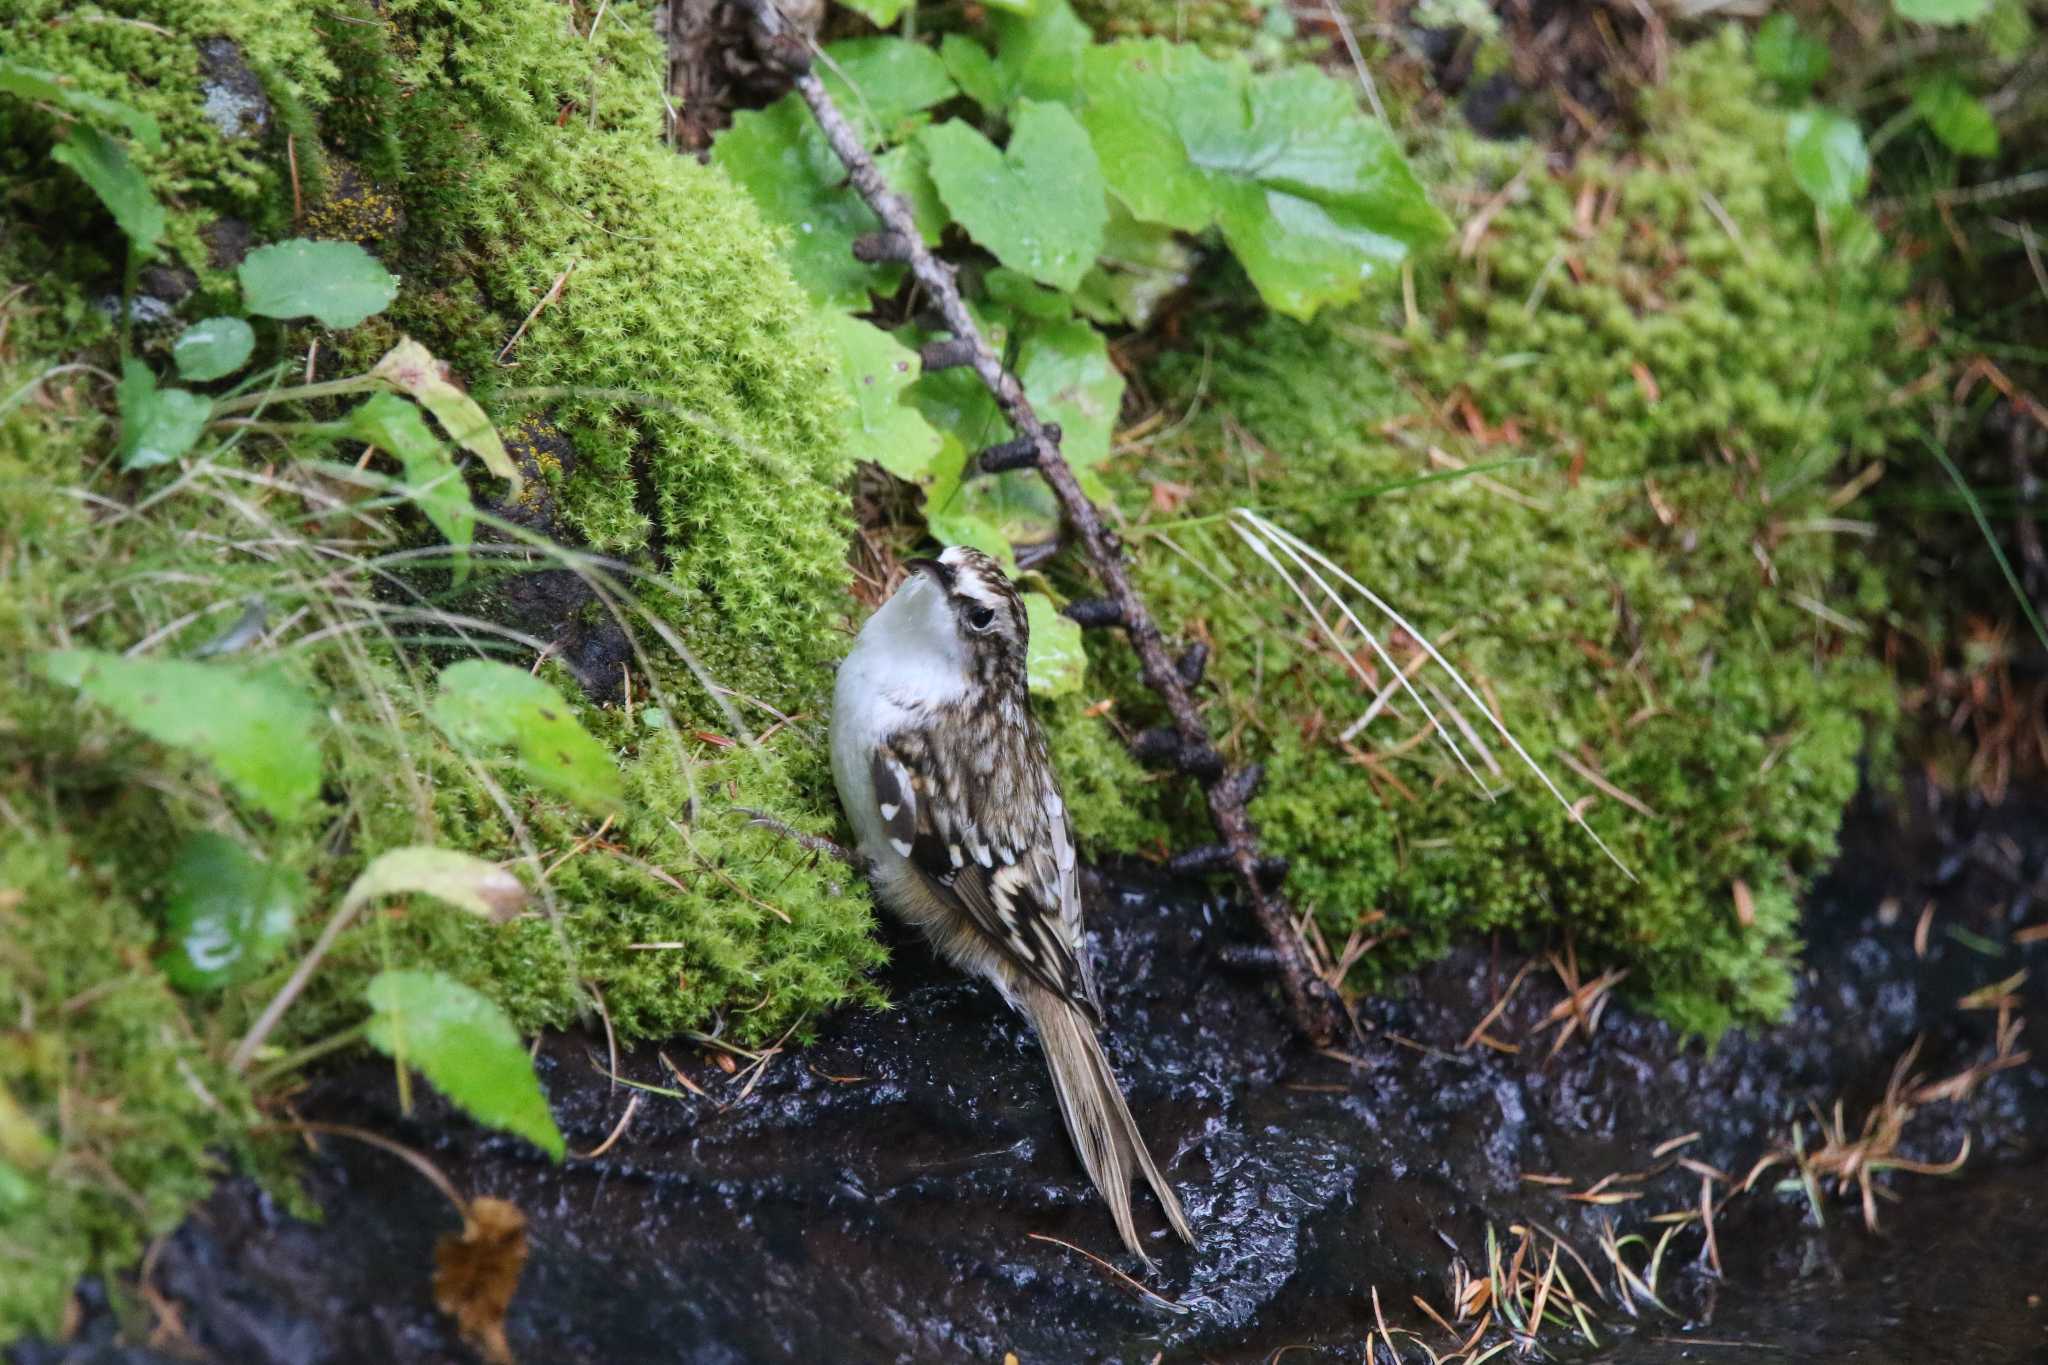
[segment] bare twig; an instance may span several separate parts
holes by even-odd
[[[1144,682],[1166,705],[1182,755],[1215,755],[1210,737],[1186,682],[1177,671],[1162,636],[1132,584],[1118,537],[1107,527],[1060,452],[1056,435],[1042,422],[1015,375],[1007,370],[972,318],[956,284],[954,269],[927,250],[906,204],[887,184],[860,134],[848,122],[811,68],[810,49],[770,0],[740,0],[756,24],[763,57],[787,71],[858,194],[884,225],[878,247],[905,264],[968,357],[967,362],[990,391],[1020,441],[1034,453],[1033,464],[1050,486],[1074,529],[1141,664]],[[1245,806],[1250,794],[1215,762],[1198,768],[1213,823],[1255,916],[1273,946],[1289,1008],[1297,1027],[1314,1042],[1327,1043],[1336,1036],[1340,1017],[1336,992],[1316,974],[1285,900],[1269,889],[1260,871],[1261,856]]]

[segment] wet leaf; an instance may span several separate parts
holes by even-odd
[[[2000,143],[1995,120],[1984,104],[1974,97],[1953,76],[1942,76],[1923,84],[1915,93],[1913,103],[1915,109],[1944,144],[1960,155],[1986,157],[1997,156]]]
[[[342,902],[342,913],[352,913],[371,901],[389,895],[425,894],[493,922],[507,921],[524,906],[527,890],[514,873],[487,860],[454,850],[428,846],[409,846],[380,853],[352,882]]]
[[[1083,321],[1036,326],[1025,334],[1016,371],[1041,418],[1062,426],[1061,450],[1068,463],[1083,475],[1084,486],[1096,482],[1091,467],[1107,457],[1126,382],[1111,360],[1103,334]],[[1100,489],[1093,489],[1090,496],[1101,497]]]
[[[136,141],[152,152],[160,150],[162,143],[160,128],[154,117],[125,103],[79,90],[67,83],[68,78],[25,66],[0,57],[0,91],[53,105],[68,112],[123,127]]]
[[[892,290],[903,276],[901,266],[869,266],[854,259],[850,249],[856,237],[879,229],[880,221],[857,196],[844,187],[845,172],[799,98],[791,94],[764,110],[739,112],[713,145],[712,160],[751,194],[766,219],[788,230],[785,258],[793,275],[821,304],[854,312],[867,308],[870,289]]]
[[[1042,593],[1029,593],[1023,595],[1029,626],[1027,672],[1030,691],[1041,696],[1055,697],[1079,691],[1085,678],[1087,661],[1081,628],[1077,623],[1059,613],[1049,597]]]
[[[398,281],[369,252],[355,242],[294,239],[252,250],[237,269],[246,308],[253,315],[277,318],[312,317],[330,329],[350,328],[385,310],[397,295]]]
[[[122,427],[118,450],[122,470],[149,468],[173,461],[188,452],[199,441],[212,410],[209,399],[180,388],[160,388],[148,367],[132,357],[123,362],[122,376],[116,392]]]
[[[1868,153],[1861,131],[1853,120],[1826,108],[1814,107],[1792,113],[1787,120],[1786,143],[1794,178],[1804,192],[1824,211],[1833,212],[1849,207],[1867,190],[1870,168]]]
[[[566,1146],[546,1103],[525,1048],[505,1011],[480,993],[442,973],[410,970],[385,970],[370,981],[365,992],[373,1012],[368,1022],[367,1040],[400,1064],[417,1069],[444,1095],[479,1122],[525,1138],[560,1161]]]
[[[406,337],[383,356],[371,372],[430,411],[451,440],[478,457],[490,473],[506,480],[515,494],[520,490],[522,479],[493,424],[479,405],[452,378],[448,367],[415,340]]]
[[[917,410],[905,404],[902,394],[921,374],[920,357],[889,334],[863,320],[829,311],[823,320],[838,349],[841,375],[854,404],[844,418],[847,449],[855,458],[872,461],[898,477],[913,482],[928,482],[933,476],[933,463],[941,447],[940,435]]]
[[[468,487],[441,440],[428,429],[417,407],[394,393],[376,393],[345,415],[343,425],[351,437],[383,450],[397,458],[403,469],[403,482],[429,520],[458,551],[466,551],[474,537],[475,513]],[[461,583],[469,566],[466,553],[457,557],[456,580]]]
[[[1438,241],[1449,230],[1385,127],[1361,113],[1349,88],[1310,68],[1291,68],[1254,75],[1243,59],[1220,60],[1160,39],[1095,47],[1083,56],[1084,119],[1114,193],[1137,219],[1193,232],[1216,224],[1268,305],[1293,317],[1308,318],[1321,306],[1357,297],[1366,280],[1402,263],[1413,249]]]
[[[1970,23],[1982,18],[1992,10],[1994,0],[1893,0],[1893,9],[1902,17],[1911,21],[1937,25],[1960,25]]]
[[[1759,72],[1789,93],[1801,96],[1828,73],[1832,57],[1824,43],[1806,34],[1791,13],[1779,12],[1766,19],[1757,32],[1753,48],[1753,56]]]
[[[65,138],[51,149],[50,158],[70,168],[90,187],[107,208],[139,258],[153,258],[167,223],[164,209],[140,172],[133,166],[122,146],[91,125],[75,124]]]
[[[1020,98],[1071,103],[1078,87],[1081,57],[1092,44],[1092,34],[1065,0],[1038,0],[1036,7],[1021,3],[1013,12],[992,14],[988,26],[994,53],[966,34],[948,34],[941,44],[941,57],[960,89],[990,114],[1005,114]]]
[[[1101,248],[1107,214],[1102,173],[1086,132],[1064,106],[1024,101],[1018,107],[1007,148],[1000,152],[980,132],[957,120],[925,129],[918,137],[928,157],[931,177],[952,217],[1005,265],[1062,290],[1072,290],[1092,265]]]
[[[533,782],[586,808],[616,810],[622,798],[622,783],[612,755],[582,728],[572,708],[554,687],[518,668],[486,660],[468,660],[442,671],[432,716],[455,744],[473,753],[492,753],[509,747],[515,751],[517,767]]]
[[[44,655],[39,668],[49,680],[73,687],[160,743],[192,753],[210,762],[241,796],[280,819],[292,820],[317,798],[320,788],[322,713],[308,696],[296,686],[271,673],[196,661],[124,656],[88,650],[66,650]]]
[[[196,382],[212,381],[233,373],[246,363],[253,351],[255,333],[244,320],[232,317],[212,317],[193,324],[182,332],[172,345],[172,356],[180,377]]]
[[[505,1316],[516,1290],[528,1252],[525,1215],[515,1204],[485,1195],[472,1200],[466,1208],[462,1232],[443,1235],[436,1243],[433,1287],[437,1306],[455,1320],[464,1338],[493,1365],[508,1365],[514,1358],[505,1334]]]
[[[855,126],[863,131],[869,144],[900,141],[910,130],[913,116],[952,97],[957,91],[938,53],[926,45],[888,35],[840,41],[827,46],[818,72],[830,95]]]
[[[254,857],[233,840],[209,831],[189,836],[169,874],[166,898],[166,926],[172,945],[159,961],[167,977],[182,990],[214,990],[249,981],[262,973],[290,941],[306,885],[296,873]]]

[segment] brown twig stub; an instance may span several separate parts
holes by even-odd
[[[958,288],[953,267],[935,257],[925,245],[907,205],[887,183],[861,137],[844,117],[807,61],[791,60],[791,30],[772,0],[740,0],[757,25],[763,55],[792,73],[794,84],[859,196],[877,216],[920,288],[937,306],[945,328],[964,347],[969,363],[993,396],[1019,440],[1036,452],[1036,468],[1047,481],[1076,533],[1140,662],[1145,683],[1163,702],[1179,742],[1180,765],[1201,780],[1213,824],[1256,919],[1274,947],[1286,1000],[1297,1027],[1313,1041],[1325,1045],[1337,1035],[1340,1015],[1335,991],[1318,976],[1297,931],[1291,911],[1261,874],[1262,859],[1239,787],[1222,779],[1224,770],[1189,688],[1128,575],[1121,543],[1083,491],[1059,449],[1058,438],[1039,417],[1019,382],[982,335]]]

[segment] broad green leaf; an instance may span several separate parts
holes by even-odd
[[[840,109],[864,131],[869,144],[901,141],[913,116],[952,97],[957,91],[939,54],[925,45],[889,35],[840,41],[824,48],[825,60],[819,63],[818,73]]]
[[[928,532],[944,545],[968,545],[994,556],[1009,574],[1017,570],[1013,548],[997,526],[970,508],[970,499],[963,495],[962,481],[968,452],[959,439],[949,432],[943,435],[941,452],[934,461],[932,482],[925,492],[924,509]]]
[[[237,271],[249,313],[274,318],[312,317],[328,328],[346,329],[382,312],[396,296],[399,282],[367,251],[355,242],[294,239],[258,248],[245,257]]]
[[[919,139],[929,159],[931,177],[952,216],[1003,263],[1055,288],[1073,290],[1099,253],[1107,215],[1102,174],[1086,132],[1064,106],[1026,102],[1019,106],[1008,148],[1000,152],[976,130],[956,120],[925,129]]]
[[[1125,386],[1124,378],[1111,361],[1103,334],[1085,322],[1076,320],[1034,327],[1026,333],[1018,358],[1017,373],[1040,416],[1062,426],[1061,450],[1070,466],[1083,476],[1084,486],[1095,483],[1091,468],[1107,457]],[[1098,488],[1090,496],[1101,496]]]
[[[1077,623],[1059,613],[1050,599],[1044,593],[1028,593],[1023,596],[1029,627],[1027,666],[1028,685],[1032,692],[1045,697],[1055,697],[1079,691],[1085,678],[1086,657],[1081,628]]]
[[[122,146],[89,124],[74,124],[66,138],[51,149],[51,158],[73,170],[100,198],[140,259],[153,257],[165,229],[166,213],[143,176],[130,162]]]
[[[117,404],[121,417],[121,433],[118,451],[122,470],[147,468],[166,463],[186,454],[199,439],[212,410],[209,399],[182,389],[159,388],[147,365],[132,357],[123,362],[122,377],[116,389]]]
[[[512,872],[487,860],[454,850],[428,846],[410,846],[383,852],[350,883],[339,913],[351,914],[370,902],[389,895],[426,894],[492,922],[507,920],[525,904],[526,888]]]
[[[794,277],[822,304],[850,312],[868,308],[870,289],[893,290],[903,275],[901,266],[870,266],[855,260],[850,251],[856,237],[880,229],[880,221],[845,184],[845,172],[799,97],[792,93],[763,111],[741,111],[712,147],[712,160],[751,194],[766,219],[789,230],[786,259]]]
[[[1786,143],[1795,181],[1820,208],[1831,213],[1849,206],[1867,190],[1870,167],[1867,149],[1860,129],[1853,120],[1826,108],[1813,107],[1792,113],[1787,120]]]
[[[159,151],[162,144],[160,129],[154,117],[127,104],[76,89],[68,83],[68,78],[21,65],[0,57],[0,91],[54,105],[69,112],[120,126],[149,151]]]
[[[345,415],[341,422],[350,436],[388,452],[401,462],[404,483],[427,518],[458,551],[466,551],[474,539],[475,513],[468,487],[441,440],[429,430],[418,408],[394,393],[375,393]],[[467,575],[467,555],[457,559],[456,575],[459,582]]]
[[[1071,104],[1079,84],[1082,55],[1093,43],[1091,31],[1074,13],[1067,0],[1038,0],[1037,6],[1019,2],[1013,12],[998,12],[990,17],[989,27],[994,56],[976,40],[963,34],[949,34],[941,44],[941,57],[960,89],[990,114],[1005,114],[1020,98]]]
[[[436,722],[458,746],[475,753],[514,749],[518,767],[533,782],[587,808],[616,810],[622,799],[622,783],[612,755],[583,729],[570,706],[553,686],[519,668],[486,660],[468,660],[442,671],[432,713]]]
[[[1993,0],[1893,0],[1893,10],[1907,20],[1935,25],[1963,25],[1983,18],[1992,8]]]
[[[182,332],[172,345],[172,357],[181,378],[197,382],[219,379],[240,369],[249,359],[254,347],[254,332],[244,320],[233,317],[212,317],[193,324]]]
[[[66,650],[43,655],[39,669],[52,681],[75,688],[157,742],[192,753],[210,762],[243,797],[282,820],[293,819],[318,797],[321,778],[322,711],[299,688],[271,673],[192,661],[118,655],[88,650]]]
[[[1952,76],[1941,76],[1923,85],[1915,92],[1913,105],[1944,145],[1961,155],[1984,157],[1996,156],[1999,148],[1999,136],[1996,124],[1988,109]]]
[[[1037,285],[1027,276],[1006,267],[997,267],[983,276],[983,285],[991,300],[1019,316],[1039,321],[1065,321],[1073,316],[1074,306],[1070,296]]]
[[[887,28],[894,24],[913,0],[843,0],[847,8],[865,17],[878,28]]]
[[[565,1155],[565,1143],[547,1105],[526,1050],[509,1018],[498,1005],[464,984],[438,972],[387,969],[372,979],[365,990],[372,1012],[367,1033],[369,1041],[400,1064],[416,1069],[449,1099],[481,1123],[523,1137],[559,1161]]]
[[[922,147],[914,141],[882,152],[875,160],[883,177],[905,202],[924,242],[929,246],[938,245],[951,218],[930,177],[928,160]]]
[[[1106,170],[1111,190],[1137,219],[1192,232],[1216,224],[1269,306],[1303,319],[1324,305],[1356,297],[1368,279],[1402,262],[1411,250],[1438,241],[1448,230],[1385,126],[1362,115],[1349,88],[1314,70],[1296,67],[1254,75],[1243,59],[1218,60],[1159,39],[1096,47],[1083,57],[1084,120]]]
[[[429,410],[454,442],[478,456],[489,472],[508,481],[514,494],[518,492],[523,481],[493,424],[479,405],[454,381],[447,366],[435,358],[422,344],[406,336],[379,360],[370,372]]]
[[[842,378],[854,403],[844,417],[847,448],[854,458],[872,461],[903,480],[924,483],[933,478],[933,463],[941,448],[941,438],[920,413],[902,400],[904,392],[922,372],[918,353],[900,344],[892,335],[864,321],[838,312],[827,312],[824,321],[837,346]]]
[[[1120,202],[1113,199],[1101,257],[1083,281],[1074,298],[1077,309],[1099,323],[1127,322],[1136,327],[1146,327],[1161,303],[1184,287],[1191,277],[1195,253],[1181,236],[1165,226],[1137,222]]]
[[[1770,16],[1758,30],[1753,47],[1753,55],[1758,71],[1791,94],[1803,95],[1829,71],[1831,56],[1826,44],[1804,33],[1798,22],[1790,13],[1780,12]]]
[[[165,908],[170,947],[160,961],[166,976],[185,990],[214,990],[248,981],[261,974],[289,942],[306,886],[298,874],[252,856],[233,840],[211,832],[199,832],[187,838],[169,875]]]

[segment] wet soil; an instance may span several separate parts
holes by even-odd
[[[2048,943],[2012,946],[2013,930],[2048,918],[2048,798],[1984,809],[1921,797],[1907,804],[1865,800],[1849,817],[1842,860],[1809,899],[1809,968],[1787,1020],[1706,1049],[1618,1001],[1589,1045],[1532,1032],[1564,994],[1548,965],[1531,972],[1490,1034],[1521,1051],[1460,1046],[1524,959],[1505,945],[1467,949],[1360,1006],[1364,1035],[1339,1059],[1293,1041],[1266,980],[1226,965],[1248,928],[1228,907],[1114,873],[1094,893],[1115,1060],[1202,1242],[1197,1251],[1174,1244],[1146,1204],[1156,1275],[1122,1252],[1060,1129],[1035,1045],[989,992],[947,975],[913,944],[894,953],[895,1011],[822,1020],[816,1042],[730,1076],[692,1043],[666,1051],[711,1099],[642,1094],[632,1122],[601,1156],[554,1165],[433,1105],[399,1115],[387,1066],[364,1062],[302,1096],[301,1113],[389,1132],[430,1153],[465,1191],[514,1200],[531,1218],[532,1250],[508,1328],[523,1361],[1126,1360],[1365,1360],[1376,1311],[1450,1349],[1410,1296],[1448,1313],[1453,1262],[1484,1275],[1489,1231],[1540,1225],[1569,1241],[1602,1282],[1596,1351],[1560,1332],[1545,1339],[1555,1356],[1608,1361],[2048,1361],[2048,1072],[2035,1061],[1988,1077],[1966,1099],[1925,1105],[1906,1129],[1902,1155],[1933,1163],[1971,1144],[1961,1176],[1881,1175],[1880,1235],[1864,1230],[1854,1199],[1829,1201],[1818,1229],[1802,1194],[1769,1188],[1731,1200],[1715,1219],[1723,1275],[1704,1267],[1696,1227],[1673,1236],[1656,1287],[1669,1312],[1625,1313],[1599,1245],[1602,1221],[1656,1237],[1651,1215],[1698,1206],[1701,1176],[1654,1154],[1670,1138],[1699,1133],[1679,1154],[1740,1177],[1808,1110],[1842,1099],[1853,1130],[1918,1036],[1917,1071],[1943,1078],[1992,1056],[1995,1011],[1957,1009],[1959,997],[2030,967],[2022,1048],[2048,1059]],[[230,1181],[160,1249],[152,1281],[201,1355],[234,1362],[442,1362],[471,1358],[429,1294],[433,1244],[456,1216],[414,1173],[386,1154],[333,1139],[307,1176],[326,1220],[298,1222],[246,1181]],[[573,1150],[603,1145],[634,1094],[602,1077],[603,1040],[565,1035],[543,1045],[541,1073]],[[169,1358],[107,1347],[104,1322],[68,1347],[16,1347],[19,1365]],[[671,1089],[677,1081],[652,1047],[621,1054],[624,1075]],[[1137,1272],[1172,1308],[1145,1299],[1052,1237]],[[1648,1173],[1606,1187],[1638,1196],[1609,1206],[1567,1199],[1609,1173]],[[1923,958],[1914,949],[1923,905],[1933,903]],[[1570,1176],[1570,1187],[1530,1183],[1528,1172]]]

